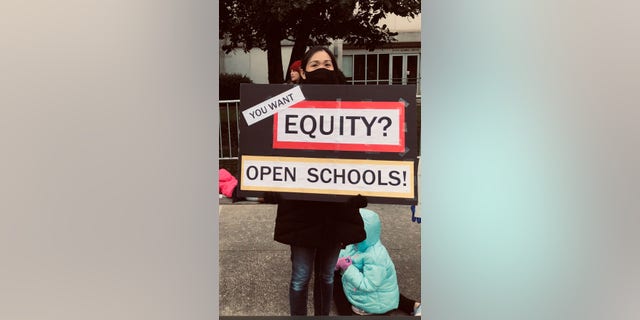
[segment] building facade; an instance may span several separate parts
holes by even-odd
[[[421,25],[420,14],[413,19],[391,15],[387,18],[380,21],[381,25],[386,24],[391,31],[398,32],[397,40],[373,51],[343,43],[342,40],[335,40],[328,46],[336,56],[339,68],[343,71],[349,83],[355,85],[404,84],[416,84],[419,92],[420,84],[420,33]],[[268,83],[267,55],[265,50],[252,49],[248,54],[239,49],[227,54],[220,50],[220,73],[237,73],[248,76],[255,83]],[[293,43],[286,41],[282,41],[282,63],[286,74],[289,60],[292,51]]]

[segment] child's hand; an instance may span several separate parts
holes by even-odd
[[[340,270],[342,272],[348,268],[352,263],[351,257],[349,256],[345,257],[339,258],[336,264],[336,270]]]

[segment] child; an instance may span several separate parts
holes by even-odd
[[[366,239],[360,243],[348,245],[340,253],[336,268],[334,283],[343,285],[334,285],[334,299],[339,315],[354,315],[383,314],[396,309],[400,309],[408,314],[417,316],[421,316],[421,304],[400,294],[394,265],[386,249],[380,240],[381,226],[379,216],[373,211],[366,209],[360,209],[360,214],[364,222],[366,234]]]

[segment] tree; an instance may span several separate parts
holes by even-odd
[[[295,60],[300,59],[309,45],[328,45],[331,39],[342,39],[347,43],[362,46],[369,50],[373,50],[388,42],[395,41],[396,33],[389,30],[386,25],[379,26],[378,23],[389,14],[413,18],[420,13],[420,0],[253,0],[221,0],[220,5],[220,32],[219,37],[223,42],[222,48],[226,54],[241,47],[246,53],[255,47],[267,52],[268,75],[269,83],[280,83],[284,80],[281,51],[281,41],[286,39],[294,42],[292,53],[289,59],[289,65]]]

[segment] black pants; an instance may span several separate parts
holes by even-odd
[[[334,275],[333,298],[337,309],[338,315],[356,315],[351,308],[351,305],[347,299],[342,285],[342,276],[339,271],[335,271]],[[412,315],[416,301],[408,298],[400,293],[399,296],[399,307],[395,310],[400,310],[410,315]],[[394,310],[388,311],[390,312]]]

